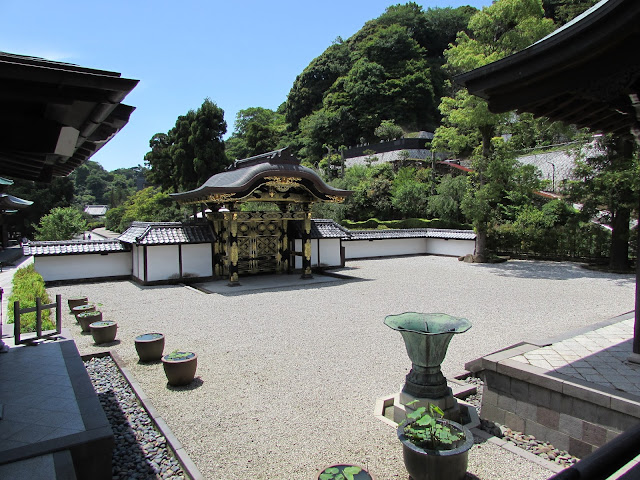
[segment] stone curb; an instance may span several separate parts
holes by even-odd
[[[142,407],[150,417],[155,426],[165,438],[168,446],[180,464],[185,474],[192,480],[204,480],[203,476],[200,472],[195,464],[188,455],[180,442],[162,417],[160,416],[148,397],[134,378],[130,371],[125,367],[123,361],[116,352],[106,351],[81,356],[84,361],[95,357],[102,358],[106,356],[110,356],[136,396]]]

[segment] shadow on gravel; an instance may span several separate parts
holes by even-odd
[[[160,360],[144,361],[138,360],[137,365],[147,366],[151,366],[158,365],[162,364],[162,361]]]
[[[200,377],[196,377],[190,384],[183,386],[173,386],[168,384],[170,383],[167,383],[167,389],[171,391],[189,391],[194,390],[201,387],[204,383],[204,382]]]
[[[621,274],[601,272],[585,269],[581,264],[565,262],[533,261],[508,261],[508,262],[496,264],[473,264],[473,268],[478,268],[493,272],[497,275],[502,276],[536,279],[565,280],[588,278],[607,279],[618,283],[622,285],[635,283],[635,276],[631,273]]]
[[[114,443],[112,463],[112,473],[114,478],[142,479],[146,480],[157,479],[156,475],[141,446],[137,441],[135,432],[132,428],[126,415],[123,411],[115,393],[111,390],[106,392],[98,393],[98,397],[113,430],[115,443]]]

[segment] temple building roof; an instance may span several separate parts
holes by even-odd
[[[121,103],[128,93],[137,85],[138,81],[121,77],[120,73],[87,68],[76,65],[33,57],[0,52],[0,175],[28,180],[49,181],[55,176],[66,176],[92,156],[126,125],[134,108]]]
[[[23,209],[33,204],[33,202],[16,197],[5,193],[0,193],[0,211],[5,211],[18,210]]]
[[[183,204],[194,203],[223,203],[239,201],[293,201],[300,195],[306,196],[313,201],[339,201],[352,194],[351,191],[336,189],[328,185],[311,169],[300,165],[300,161],[289,153],[286,148],[241,160],[237,160],[224,171],[209,178],[202,186],[190,191],[172,194],[171,197]]]
[[[492,112],[522,111],[594,130],[624,135],[637,126],[640,118],[640,64],[637,53],[640,49],[640,3],[636,0],[603,0],[572,21],[541,40],[521,51],[505,58],[456,77],[455,82],[466,87],[470,93],[486,99]]]
[[[208,223],[155,222],[133,222],[128,229],[117,239],[126,243],[144,245],[196,244],[212,242],[216,239]]]

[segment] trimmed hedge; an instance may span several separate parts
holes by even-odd
[[[41,275],[35,271],[35,266],[32,264],[28,266],[18,269],[13,276],[12,285],[12,292],[8,302],[8,323],[14,323],[14,302],[19,300],[21,309],[35,307],[36,303],[36,298],[40,297],[42,305],[50,303],[50,299],[46,291],[44,281]],[[21,333],[33,332],[36,331],[36,312],[21,315]],[[42,330],[53,330],[55,327],[50,319],[50,312],[48,309],[42,310]]]
[[[423,228],[436,228],[471,229],[471,225],[465,225],[438,219],[434,219],[412,218],[400,220],[380,220],[376,218],[371,218],[364,221],[358,221],[344,220],[339,223],[346,228],[357,230],[370,229],[400,229]]]

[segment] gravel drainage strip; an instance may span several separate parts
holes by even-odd
[[[151,479],[178,480],[188,479],[201,480],[202,476],[162,418],[157,413],[139,386],[114,352],[106,352],[102,354],[91,355],[82,357],[95,390],[113,431],[115,439],[112,466],[112,476],[114,480],[124,479],[153,480]]]

